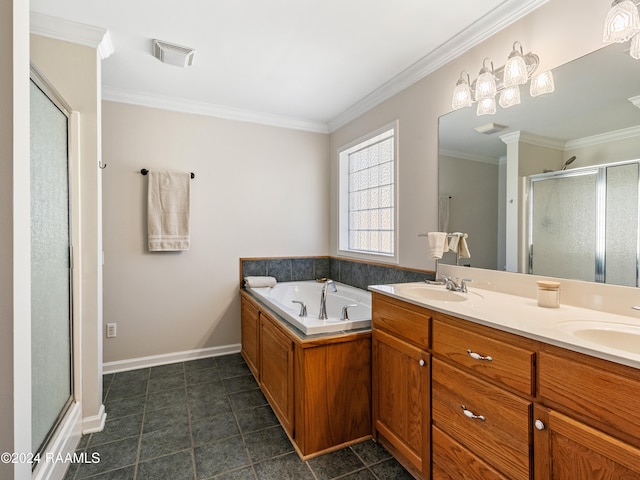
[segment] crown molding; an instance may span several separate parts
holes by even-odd
[[[513,131],[515,132],[508,133],[499,137],[505,144],[519,143],[520,142],[543,147],[559,150],[564,150],[566,145],[565,141],[547,137],[538,135],[523,131]]]
[[[635,126],[627,128],[586,137],[566,142],[565,149],[570,150],[580,148],[590,147],[606,143],[614,142],[632,138],[636,138],[640,137],[640,126]]]
[[[36,35],[65,41],[97,49],[102,60],[106,59],[115,51],[108,31],[98,27],[87,25],[72,21],[42,14],[31,10],[30,15],[30,32]]]
[[[445,156],[464,160],[477,162],[495,165],[499,165],[500,158],[488,157],[483,155],[479,155],[467,152],[462,151],[450,150],[439,150],[439,156]]]
[[[328,134],[327,125],[323,122],[315,122],[288,117],[251,111],[201,102],[141,92],[127,91],[112,88],[108,86],[102,86],[102,96],[103,100],[169,110],[185,113],[195,114],[231,120],[261,124],[284,128]]]
[[[358,102],[327,123],[328,131],[332,132],[340,128],[396,94],[414,84],[436,70],[511,24],[522,18],[550,0],[521,0],[519,1],[506,1],[457,35],[430,53],[386,83],[366,96]]]

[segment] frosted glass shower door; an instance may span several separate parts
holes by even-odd
[[[596,281],[597,226],[597,169],[585,173],[548,178],[532,182],[532,203],[530,230],[530,274],[576,279],[588,281]]]
[[[32,80],[30,97],[31,101],[31,287],[32,387],[32,449],[34,453],[42,450],[72,400],[71,297],[70,272],[70,246],[68,152],[68,118]]]
[[[606,170],[606,216],[605,283],[628,286],[638,286],[638,266],[639,192],[639,163],[610,166]]]

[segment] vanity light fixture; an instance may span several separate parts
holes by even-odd
[[[555,89],[553,75],[551,71],[546,71],[532,77],[530,85],[530,95],[533,97],[548,93],[552,93]]]
[[[468,72],[467,73],[464,69],[461,73],[460,78],[457,82],[454,91],[452,101],[452,108],[456,110],[465,107],[471,106],[473,100],[472,97]]]
[[[505,87],[512,87],[510,86],[525,84],[528,80],[527,66],[523,57],[522,45],[517,40],[513,45],[513,50],[509,56],[504,68],[504,77],[503,82]],[[517,46],[519,46],[519,50],[518,52]]]
[[[605,19],[603,35],[603,41],[606,43],[623,43],[631,38],[630,54],[633,59],[640,59],[640,16],[637,5],[631,0],[614,0],[608,13]]]
[[[492,60],[488,57],[483,60],[483,66],[479,73],[479,76],[476,82],[475,95],[477,101],[488,99],[493,99],[497,93],[496,79]],[[491,64],[491,70],[489,70],[486,64],[488,60]]]
[[[469,106],[475,101],[478,103],[476,113],[480,115],[494,114],[496,110],[496,94],[500,94],[497,103],[503,108],[508,108],[521,102],[520,86],[531,80],[530,90],[531,96],[536,96],[554,91],[553,75],[550,70],[537,76],[532,76],[539,66],[539,57],[531,52],[524,55],[521,42],[515,41],[505,65],[495,70],[492,60],[488,57],[484,59],[482,68],[477,79],[471,84],[467,71],[463,70],[454,90],[452,100],[452,106],[454,110]],[[640,56],[640,41],[639,39],[638,51]]]
[[[614,0],[606,17],[604,26],[603,39],[604,43],[622,43],[630,39],[640,31],[640,17],[638,9],[632,0]]]

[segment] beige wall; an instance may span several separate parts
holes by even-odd
[[[31,39],[31,60],[34,65],[73,110],[79,113],[79,150],[72,144],[70,150],[71,155],[77,154],[72,162],[71,192],[72,196],[72,225],[74,232],[74,331],[78,337],[76,343],[76,360],[81,360],[76,365],[76,395],[82,404],[82,414],[85,429],[94,429],[102,423],[102,352],[101,348],[102,316],[102,277],[101,178],[101,171],[97,166],[101,158],[100,141],[101,118],[100,109],[100,60],[97,49],[33,35]]]
[[[104,323],[117,323],[117,337],[104,339],[104,362],[122,362],[110,368],[130,368],[124,360],[233,345],[240,343],[240,315],[238,285],[240,257],[326,255],[328,250],[328,135],[318,134],[111,102],[103,102],[103,157],[107,167],[104,171]],[[146,245],[146,177],[139,173],[142,168],[193,172],[191,196],[191,250],[183,252],[148,252]]]
[[[451,111],[450,95],[461,70],[467,69],[472,75],[480,69],[484,57],[491,56],[498,67],[504,63],[514,41],[519,40],[527,51],[537,52],[541,59],[540,71],[556,67],[604,46],[601,39],[603,22],[610,4],[599,0],[552,0],[525,18],[508,27],[455,60],[331,134],[331,220],[330,255],[337,255],[337,148],[397,118],[399,122],[399,260],[401,266],[434,269],[436,264],[425,256],[425,239],[416,237],[419,232],[437,230],[438,164],[438,117]]]

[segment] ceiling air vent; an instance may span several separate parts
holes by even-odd
[[[193,62],[193,58],[195,53],[195,49],[181,46],[158,40],[153,40],[153,55],[161,61],[167,64],[185,68],[191,66]]]

